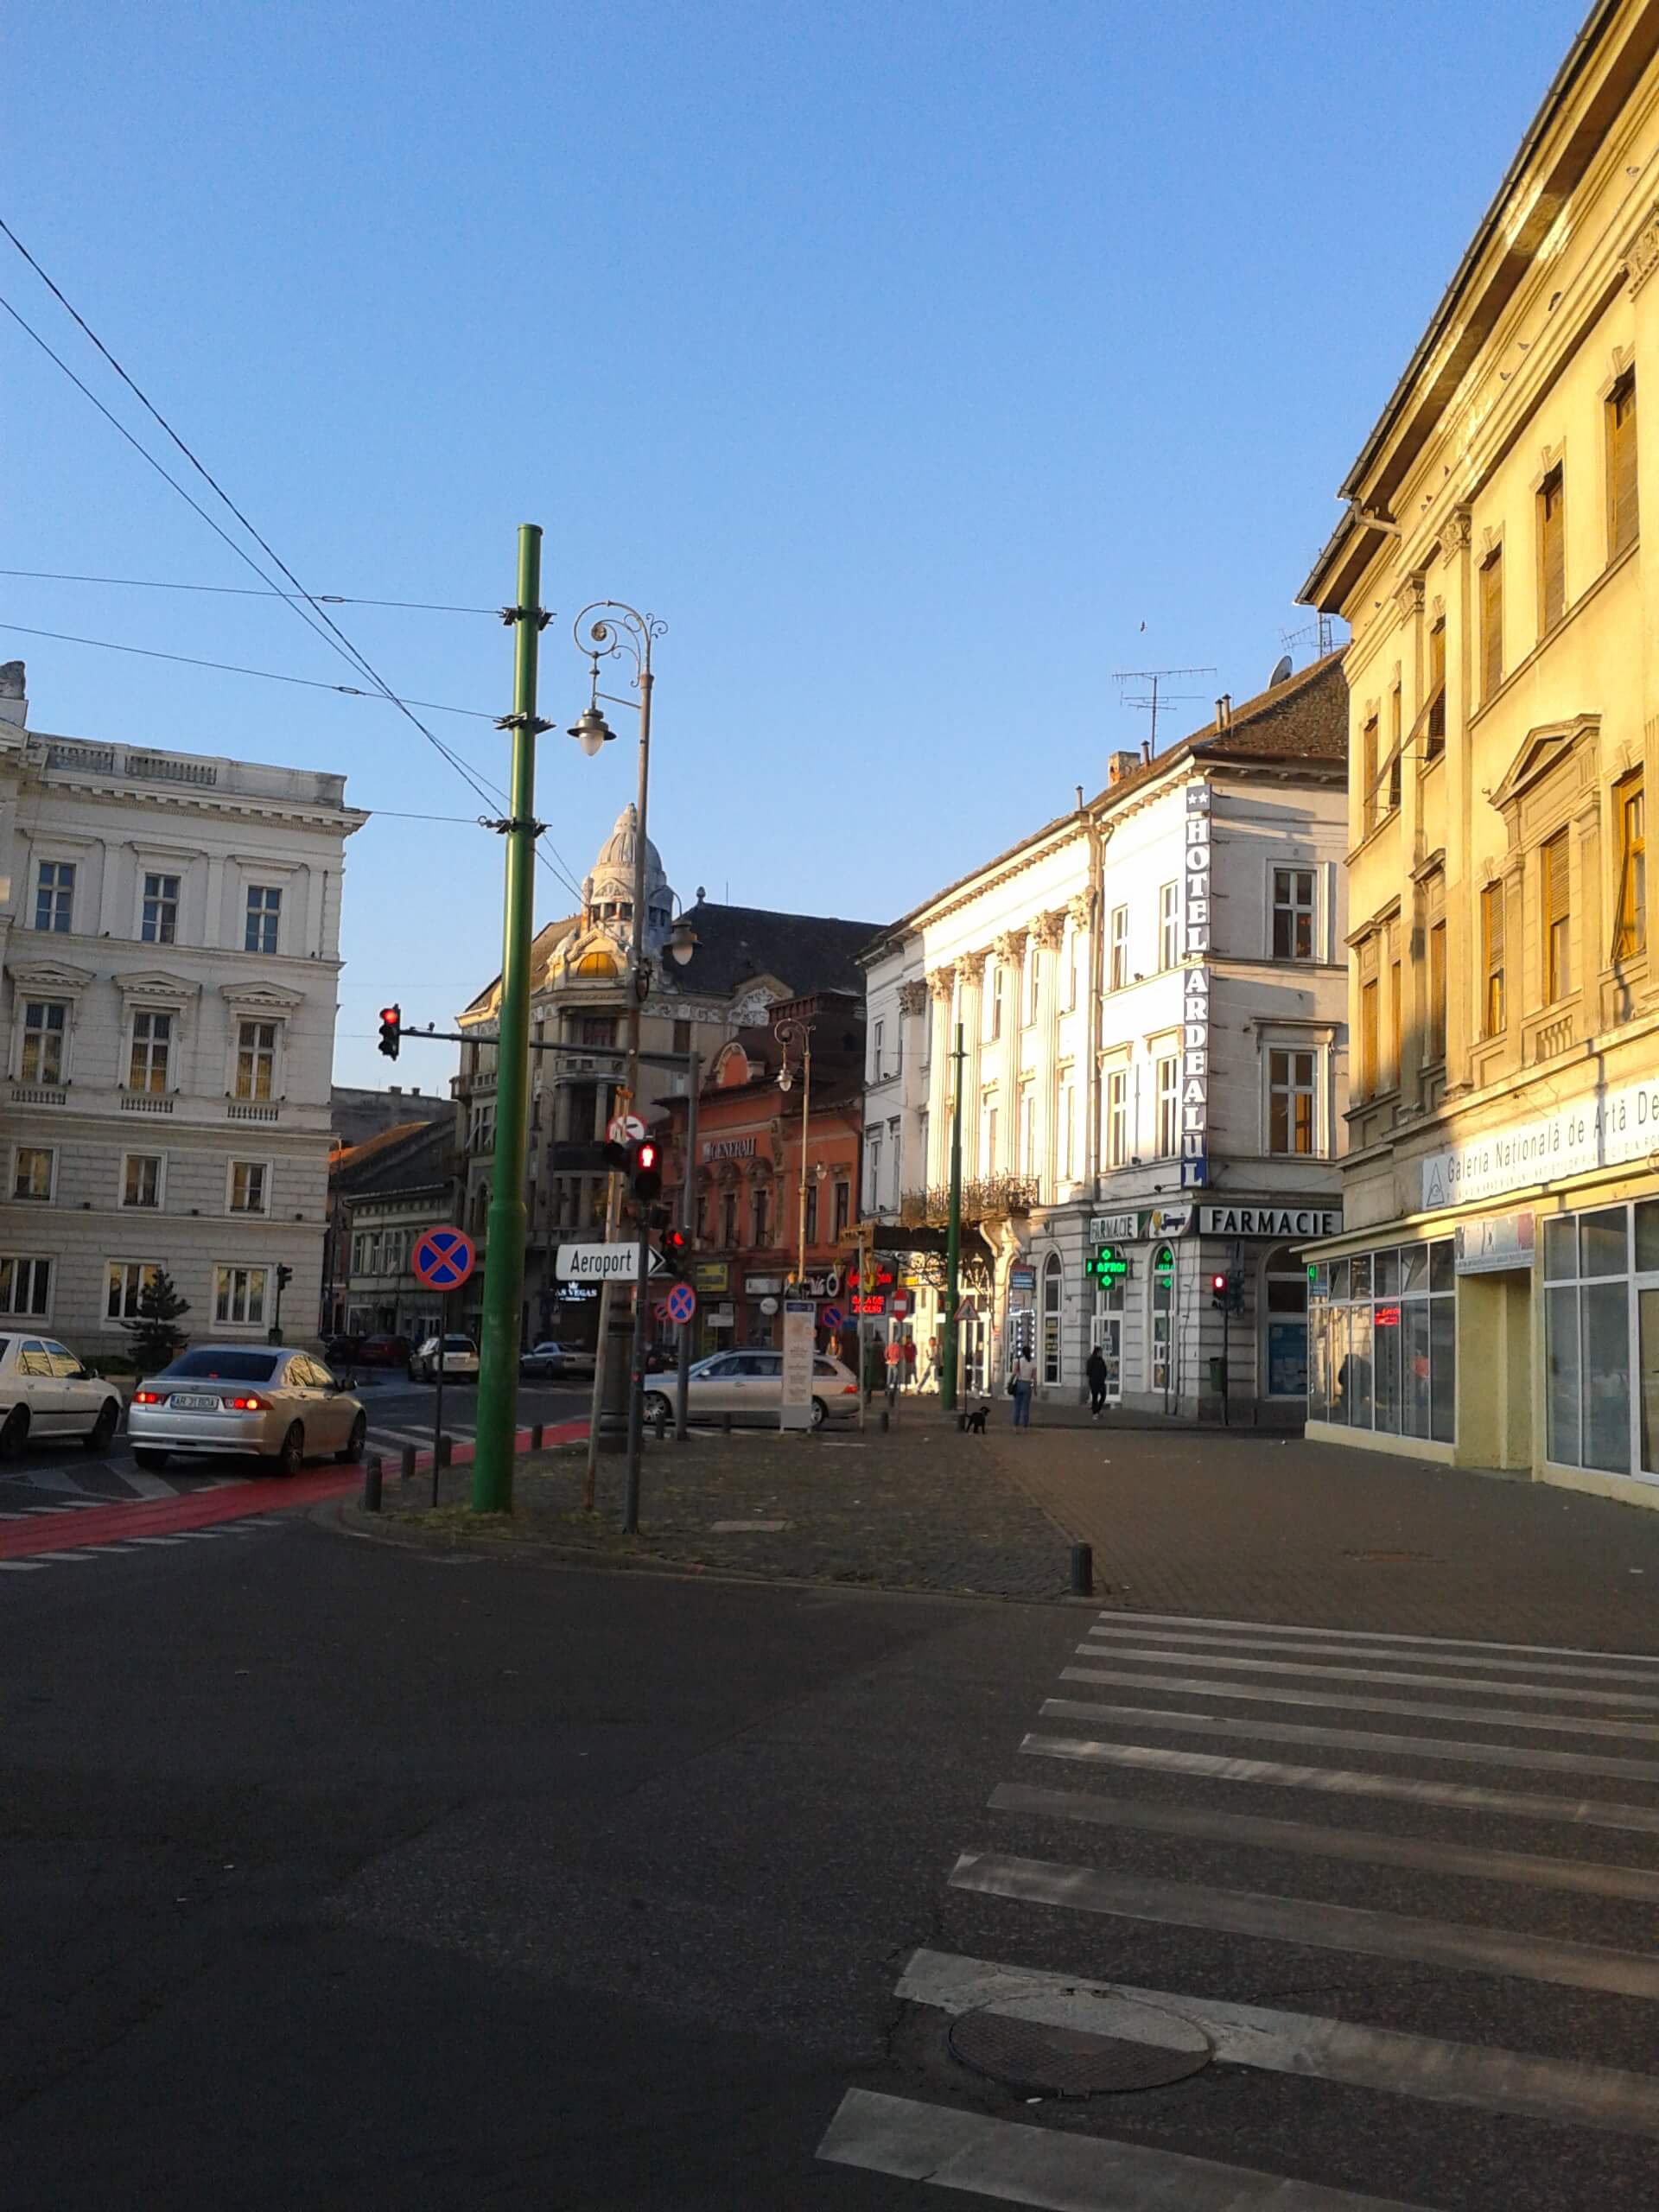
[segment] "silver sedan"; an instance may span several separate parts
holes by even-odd
[[[359,1400],[349,1394],[321,1361],[305,1353],[282,1349],[204,1345],[184,1351],[160,1374],[142,1382],[133,1395],[127,1418],[134,1460],[142,1468],[160,1469],[172,1454],[199,1456],[235,1455],[269,1459],[281,1475],[297,1473],[306,1459],[329,1453],[344,1464],[362,1457],[367,1419]]]

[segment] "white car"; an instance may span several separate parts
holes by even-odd
[[[172,1454],[256,1457],[271,1459],[281,1476],[298,1474],[307,1458],[330,1452],[342,1465],[361,1459],[366,1433],[365,1409],[321,1362],[300,1351],[210,1344],[190,1347],[134,1392],[127,1423],[135,1463],[142,1469],[160,1470]]]
[[[436,1335],[425,1340],[410,1357],[409,1374],[410,1380],[432,1381],[436,1378],[440,1360],[440,1340],[442,1344],[442,1367],[444,1378],[476,1380],[480,1368],[478,1344],[467,1336],[447,1333],[441,1340]]]
[[[10,1333],[0,1339],[0,1459],[15,1455],[29,1439],[77,1437],[95,1450],[106,1450],[115,1435],[120,1416],[120,1399],[108,1383],[93,1374],[62,1344],[46,1337]]]
[[[688,1419],[691,1421],[730,1420],[778,1424],[782,1405],[783,1352],[762,1347],[712,1355],[694,1365],[688,1373]],[[856,1414],[858,1392],[855,1375],[839,1361],[820,1353],[814,1357],[811,1426],[819,1428],[826,1420]],[[647,1381],[644,1396],[644,1414],[647,1423],[675,1418],[675,1377],[664,1375]]]

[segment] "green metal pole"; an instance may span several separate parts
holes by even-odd
[[[526,1221],[525,1178],[531,950],[533,934],[535,750],[537,733],[549,726],[536,718],[538,638],[543,619],[539,605],[540,527],[523,524],[518,532],[517,602],[510,615],[516,631],[509,817],[505,830],[504,938],[499,1029],[493,1171],[486,1230],[475,1450],[470,1505],[475,1512],[511,1512]]]
[[[957,1315],[959,1302],[962,1164],[962,1078],[965,1055],[963,1027],[959,1022],[956,1028],[950,1165],[950,1187],[946,1251],[946,1312],[941,1346],[940,1395],[942,1409],[949,1413],[957,1408],[958,1332]]]

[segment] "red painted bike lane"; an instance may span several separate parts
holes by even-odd
[[[259,1514],[311,1505],[360,1488],[363,1467],[332,1465],[308,1470],[292,1478],[251,1478],[245,1482],[163,1500],[144,1500],[31,1515],[27,1520],[0,1523],[0,1560],[187,1530]],[[543,1442],[549,1446],[577,1440],[587,1434],[586,1421],[575,1421],[543,1427]],[[471,1443],[456,1445],[451,1464],[467,1465],[474,1455]],[[416,1473],[430,1473],[433,1455],[427,1452],[416,1455]],[[515,1448],[522,1454],[530,1449],[529,1430],[518,1431]]]

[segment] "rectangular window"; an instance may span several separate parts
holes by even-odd
[[[1128,1155],[1128,1071],[1114,1070],[1108,1074],[1106,1085],[1107,1165],[1110,1167],[1121,1167],[1127,1162]]]
[[[265,1164],[262,1162],[234,1161],[231,1169],[230,1210],[232,1213],[264,1214],[267,1211],[267,1172]]]
[[[1033,1085],[1028,1082],[1021,1085],[1018,1099],[1019,1171],[1024,1178],[1030,1179],[1036,1175],[1036,1155],[1034,1116],[1035,1097]]]
[[[65,1047],[68,1010],[67,1003],[55,1001],[26,1001],[20,1062],[20,1079],[22,1083],[56,1086],[64,1082]]]
[[[1539,614],[1541,635],[1547,635],[1560,620],[1565,609],[1564,476],[1559,466],[1547,476],[1536,496],[1537,525]]]
[[[1362,731],[1361,770],[1363,780],[1361,824],[1361,836],[1367,835],[1376,827],[1378,818],[1378,789],[1380,776],[1380,722],[1378,714],[1373,713],[1364,720]]]
[[[1429,632],[1427,711],[1425,732],[1425,760],[1433,760],[1444,751],[1446,728],[1446,631],[1444,620],[1434,624]]]
[[[999,1149],[999,1108],[994,1095],[983,1107],[984,1153],[983,1171],[988,1178],[994,1177],[998,1172]]]
[[[141,941],[150,944],[172,944],[175,942],[180,881],[179,875],[149,872],[144,874],[141,923]]]
[[[1399,957],[1397,928],[1390,924],[1387,935],[1389,975],[1389,1078],[1391,1087],[1399,1087],[1402,1075],[1403,985],[1403,965]]]
[[[1606,405],[1608,536],[1610,561],[1635,543],[1638,531],[1636,389],[1634,374],[1630,372],[1617,383]]]
[[[601,1049],[614,1047],[617,1040],[617,1025],[615,1017],[583,1015],[579,1020],[577,1041],[583,1046]]]
[[[1484,1034],[1489,1039],[1502,1035],[1506,1026],[1505,964],[1505,888],[1500,881],[1484,887],[1481,895],[1482,967],[1484,976]]]
[[[220,1266],[215,1269],[214,1320],[222,1325],[252,1326],[264,1325],[267,1273],[264,1267]]]
[[[1403,747],[1402,691],[1401,683],[1397,679],[1390,690],[1389,746],[1387,783],[1387,807],[1389,811],[1397,810],[1401,803],[1402,760]]]
[[[1060,1084],[1058,1097],[1058,1115],[1059,1122],[1058,1149],[1062,1179],[1069,1181],[1073,1179],[1076,1173],[1074,1141],[1075,1090],[1069,1077]]]
[[[1480,568],[1480,640],[1483,702],[1491,699],[1502,685],[1504,666],[1503,645],[1503,600],[1502,548],[1496,549]]]
[[[72,929],[75,867],[73,863],[42,861],[38,865],[35,925],[35,930],[68,934]]]
[[[834,1233],[837,1238],[849,1224],[849,1212],[850,1199],[850,1185],[844,1179],[838,1179],[834,1185]]]
[[[1613,789],[1614,826],[1618,862],[1613,955],[1615,960],[1629,957],[1643,950],[1645,944],[1645,849],[1643,778],[1640,770],[1619,782]]]
[[[1273,872],[1273,957],[1281,959],[1312,960],[1315,956],[1314,924],[1314,872],[1310,869],[1275,868]]]
[[[1002,1035],[1004,1013],[1005,971],[1003,963],[999,961],[994,965],[990,1001],[988,1040],[995,1041]]]
[[[1443,919],[1432,924],[1427,933],[1427,985],[1428,1001],[1426,1027],[1426,1058],[1432,1065],[1445,1060],[1446,1046],[1446,925]]]
[[[106,1271],[105,1313],[107,1319],[118,1320],[137,1318],[142,1292],[159,1272],[156,1262],[109,1262]]]
[[[1161,971],[1177,967],[1179,958],[1179,883],[1171,881],[1160,887],[1159,962]]]
[[[1071,931],[1067,942],[1067,985],[1066,1012],[1075,1012],[1079,1000],[1079,970],[1083,957],[1084,931],[1075,925]]]
[[[1157,1153],[1160,1157],[1172,1157],[1179,1151],[1179,1062],[1174,1056],[1160,1058],[1156,1064]]]
[[[167,1012],[139,1011],[133,1015],[127,1087],[132,1092],[161,1093],[167,1090],[173,1015]]]
[[[1315,1053],[1312,1051],[1274,1049],[1269,1052],[1269,1152],[1275,1154],[1312,1155],[1315,1149]]]
[[[736,1197],[733,1192],[723,1195],[721,1203],[722,1246],[728,1249],[735,1249],[736,1243]]]
[[[160,1155],[140,1155],[128,1154],[124,1162],[121,1204],[124,1208],[156,1209],[160,1204],[162,1160]]]
[[[677,1020],[673,1023],[671,1050],[677,1053],[689,1053],[692,1047],[692,1032],[693,1025],[690,1020]]]
[[[251,953],[274,954],[277,951],[282,894],[279,887],[251,885],[247,889],[245,950]]]
[[[0,1314],[42,1318],[48,1313],[52,1262],[45,1257],[0,1256]]]
[[[1026,1022],[1027,1026],[1034,1024],[1038,1017],[1042,958],[1041,950],[1033,946],[1029,955],[1027,971],[1027,993]]]
[[[809,1181],[805,1198],[805,1240],[809,1247],[816,1245],[818,1240],[818,1189],[815,1181]]]
[[[269,1100],[272,1096],[277,1024],[270,1021],[244,1020],[238,1024],[238,1044],[234,1096],[244,1100]],[[492,1106],[487,1114],[493,1138],[494,1115]]]
[[[1116,990],[1123,988],[1128,981],[1128,907],[1121,906],[1112,911],[1110,920],[1109,988]]]
[[[15,1200],[49,1202],[53,1191],[54,1154],[51,1148],[19,1146],[15,1152],[12,1195]]]
[[[1544,931],[1544,1001],[1550,1004],[1566,995],[1571,987],[1570,935],[1571,923],[1570,861],[1567,831],[1562,830],[1546,842],[1541,850],[1541,885]]]
[[[1381,1036],[1379,997],[1380,983],[1375,976],[1362,984],[1360,994],[1360,1096],[1366,1098],[1376,1093],[1380,1084],[1379,1059]]]
[[[751,1203],[752,1224],[752,1243],[756,1249],[764,1247],[767,1244],[769,1194],[766,1188],[757,1185],[752,1192]],[[878,1142],[872,1146],[872,1195],[878,1185],[880,1149]]]

